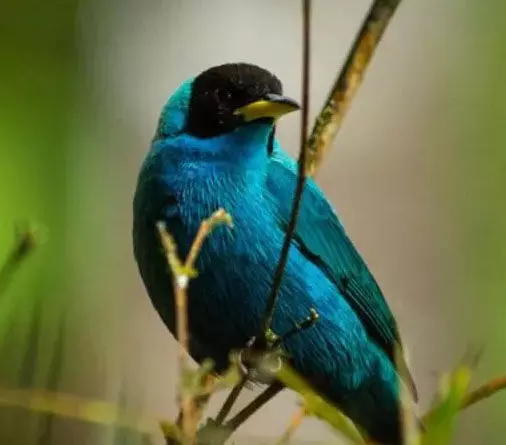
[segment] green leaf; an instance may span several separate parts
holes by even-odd
[[[460,408],[468,390],[472,374],[472,367],[466,364],[462,364],[453,371],[442,376],[437,399],[429,413],[424,418],[425,433],[422,438],[421,445],[446,445],[450,443],[456,419],[460,411]]]

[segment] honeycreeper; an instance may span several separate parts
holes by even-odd
[[[223,208],[233,216],[234,228],[220,227],[206,239],[196,262],[198,276],[190,282],[188,292],[189,353],[198,362],[212,357],[218,372],[227,369],[230,350],[242,349],[259,332],[289,219],[297,177],[297,164],[281,147],[274,134],[276,119],[300,108],[295,101],[283,95],[281,82],[275,75],[255,65],[243,63],[229,63],[213,67],[184,82],[170,98],[161,113],[155,135],[140,172],[134,199],[133,245],[139,271],[152,302],[168,329],[174,334],[176,324],[172,277],[161,247],[156,223],[162,220],[176,241],[181,257],[186,256],[202,221],[219,208]],[[287,332],[315,307],[320,319],[312,327],[286,339],[283,345],[294,368],[320,393],[344,412],[376,442],[393,445],[401,442],[399,398],[401,377],[416,397],[416,390],[402,354],[397,354],[401,345],[396,321],[377,283],[346,233],[332,206],[314,180],[307,179],[300,212],[274,314],[272,328],[275,333]]]

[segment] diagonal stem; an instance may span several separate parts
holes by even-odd
[[[270,295],[269,295],[262,325],[262,331],[259,338],[265,341],[266,334],[270,329],[279,292],[285,268],[287,263],[289,251],[294,234],[306,177],[306,144],[308,129],[309,95],[310,44],[311,18],[311,0],[303,0],[303,64],[302,87],[302,105],[301,120],[300,143],[300,152],[298,162],[298,177],[296,189],[293,201],[290,219],[284,240],[278,264],[275,273]]]
[[[247,381],[247,375],[244,375],[241,379],[239,383],[233,388],[219,412],[215,420],[216,423],[220,425],[224,422],[245,386]]]
[[[180,344],[179,353],[179,370],[182,381],[181,389],[180,415],[177,423],[182,427],[182,444],[187,445],[192,445],[195,440],[199,418],[202,411],[194,394],[185,387],[185,379],[188,372],[188,358],[186,352],[189,348],[188,323],[188,307],[187,290],[190,278],[194,275],[194,268],[195,262],[205,240],[215,227],[221,224],[233,225],[230,215],[224,209],[218,209],[208,218],[202,221],[187,258],[183,264],[179,257],[176,244],[173,238],[166,229],[163,222],[157,222],[157,228],[162,246],[169,266],[173,276],[173,291],[175,296],[176,316],[176,327],[177,339]],[[200,403],[205,403],[207,398],[201,398]]]
[[[240,426],[268,402],[274,398],[283,388],[282,384],[278,382],[274,382],[249,404],[233,417],[230,421],[226,423],[226,427],[230,429],[231,434]]]
[[[299,168],[297,187],[295,193],[289,225],[285,237],[280,256],[273,280],[273,285],[270,292],[261,326],[261,330],[260,334],[257,338],[261,344],[267,344],[266,335],[270,328],[281,283],[288,257],[289,250],[294,233],[300,206],[301,199],[306,177],[305,169],[306,161],[306,143],[308,130],[309,88],[310,42],[311,4],[311,0],[303,0],[303,91],[301,127],[300,152],[298,164]],[[244,387],[245,382],[241,382],[232,392],[220,411],[218,419],[224,419],[223,412],[227,415]]]
[[[318,168],[325,153],[332,143],[339,129],[346,113],[362,82],[365,72],[382,37],[401,0],[374,0],[349,52],[345,63],[335,82],[317,119],[308,142],[307,153],[308,162],[307,167],[308,174],[313,176]]]
[[[287,427],[282,435],[277,442],[276,445],[284,445],[288,444],[293,437],[296,431],[299,427],[304,419],[306,415],[307,410],[305,406],[303,406],[297,410],[292,417]]]
[[[465,409],[493,395],[499,391],[506,390],[506,376],[502,376],[493,379],[474,390],[465,397],[461,407],[461,409]]]

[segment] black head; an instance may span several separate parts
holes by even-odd
[[[270,72],[255,65],[243,63],[230,63],[210,68],[194,79],[190,100],[187,127],[188,133],[203,138],[212,137],[229,132],[250,121],[261,119],[269,119],[273,121],[276,117],[299,108],[297,103],[282,96],[282,85],[280,80]],[[246,106],[256,104],[255,111],[251,110]]]

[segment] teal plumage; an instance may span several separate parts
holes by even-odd
[[[155,223],[162,219],[173,234],[183,257],[187,252],[202,220],[222,206],[233,216],[234,229],[220,228],[207,239],[197,261],[198,277],[191,282],[189,290],[190,353],[198,362],[209,356],[216,362],[218,372],[226,368],[230,350],[244,347],[248,340],[258,333],[289,218],[296,179],[296,163],[282,149],[273,135],[274,120],[263,116],[250,120],[236,112],[249,103],[276,101],[287,106],[281,95],[281,82],[270,73],[256,66],[244,64],[228,64],[213,68],[184,83],[169,100],[162,112],[154,140],[140,172],[134,200],[134,251],[141,275],[154,306],[169,329],[175,331],[175,316],[170,274],[159,244]],[[404,363],[396,370],[394,352],[400,340],[395,320],[379,287],[347,235],[331,205],[315,182],[308,180],[273,320],[273,331],[287,332],[314,307],[321,316],[314,326],[286,340],[284,346],[295,368],[319,391],[338,406],[376,440],[386,444],[400,444],[398,377],[400,373],[414,392],[414,385]]]

